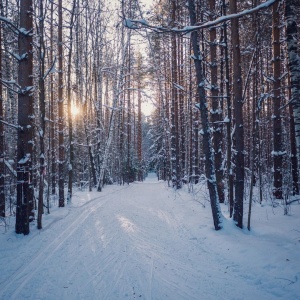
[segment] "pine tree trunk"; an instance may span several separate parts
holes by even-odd
[[[72,60],[73,38],[73,26],[76,3],[76,0],[73,0],[73,6],[71,14],[70,27],[70,39],[68,59],[67,80],[67,96],[68,104],[67,102],[68,108],[68,119],[69,141],[69,153],[68,176],[68,186],[67,199],[67,203],[70,203],[72,200],[73,175],[74,154],[73,133],[72,107],[71,90],[71,68]]]
[[[294,186],[293,191],[297,194],[299,194],[298,169],[300,164],[300,57],[298,51],[298,40],[297,17],[297,10],[299,13],[300,3],[298,0],[286,0],[285,9],[286,28],[287,44],[288,57],[290,77],[291,87],[291,102],[290,106],[293,113],[292,120],[294,127],[294,129],[290,131],[296,136],[292,137],[292,146],[293,174],[293,178]],[[298,161],[295,160],[295,156],[296,152],[298,155]],[[295,139],[295,146],[294,144]]]
[[[49,131],[50,139],[49,147],[50,145],[51,175],[51,194],[54,195],[56,194],[56,153],[55,148],[56,144],[55,125],[55,112],[54,114],[55,107],[54,102],[55,104],[54,97],[54,76],[52,71],[50,74],[50,106],[49,111],[50,121],[49,126],[50,124],[50,133]],[[50,11],[51,9],[50,31],[50,61],[52,64],[53,60],[53,53],[54,49],[53,44],[54,37],[53,36],[53,21],[54,23],[53,16],[54,10],[53,5],[54,7],[53,2],[51,2]]]
[[[231,83],[229,67],[228,39],[227,30],[227,24],[226,21],[223,25],[224,43],[224,60],[225,76],[224,80],[225,84],[225,92],[227,112],[226,132],[227,150],[227,158],[226,156],[227,164],[227,171],[228,193],[228,198],[230,218],[233,216],[234,196],[234,185],[233,183],[234,179],[232,167],[232,140],[231,136],[232,122],[232,107],[230,91],[230,83]],[[226,5],[225,0],[222,0],[222,10],[224,17],[226,14]]]
[[[197,30],[191,33],[191,38],[194,55],[193,56],[195,66],[197,82],[197,89],[200,101],[199,106],[201,118],[203,135],[203,150],[205,157],[205,171],[207,179],[208,190],[209,190],[211,206],[215,230],[218,230],[222,228],[222,217],[217,191],[217,186],[214,166],[213,157],[213,151],[211,143],[210,127],[209,124],[207,106],[205,94],[204,83],[204,78],[202,68],[202,64],[201,55],[198,43],[198,35]],[[196,22],[196,17],[194,0],[189,0],[188,2],[190,18],[192,27]]]
[[[131,90],[130,92],[131,86],[131,73],[130,75],[131,69],[131,44],[130,40],[131,36],[129,34],[128,52],[127,71],[128,69],[127,82],[127,111],[126,122],[127,124],[126,128],[127,134],[127,149],[126,170],[126,178],[127,184],[128,184],[133,181],[132,178],[132,171],[131,152],[131,144],[132,140],[131,135],[131,131],[132,123],[131,125],[132,120],[131,115]]]
[[[20,128],[18,132],[17,151],[17,158],[18,162],[17,169],[17,196],[16,219],[16,223],[15,230],[17,234],[23,233],[25,235],[29,234],[29,217],[33,203],[32,169],[32,164],[33,140],[34,136],[33,131],[34,114],[33,95],[33,51],[32,47],[33,41],[32,37],[33,23],[32,0],[24,0],[20,2],[20,22],[19,26],[24,29],[24,33],[19,35],[18,42],[19,52],[19,56],[23,58],[19,60],[18,79],[21,90],[18,95],[18,124]]]
[[[118,78],[116,80],[115,92],[113,98],[112,108],[110,117],[109,124],[108,132],[101,164],[97,186],[97,190],[100,191],[102,190],[104,182],[104,175],[107,167],[108,161],[108,157],[111,145],[113,139],[113,135],[115,128],[116,109],[119,105],[120,92],[123,86],[124,82],[124,74],[125,64],[128,46],[129,38],[128,38],[126,43],[124,43],[124,35],[122,31],[122,43],[121,41],[122,49],[122,61],[120,65],[120,70]],[[122,154],[120,151],[120,161],[122,158]],[[119,116],[123,113],[119,110]]]
[[[279,8],[278,2],[273,5],[273,14],[272,18],[273,24],[273,78],[274,81],[273,86],[273,157],[274,171],[273,194],[276,199],[283,199],[282,190],[282,164],[283,160],[282,141],[281,109],[280,109],[282,101],[281,98],[281,85],[280,54],[280,15],[278,10]]]
[[[181,181],[185,175],[187,170],[185,165],[186,159],[186,144],[185,129],[186,125],[185,120],[185,102],[183,90],[180,88],[178,91],[178,107],[179,111],[178,115],[179,127],[179,142],[178,140],[179,146],[179,156],[180,175]],[[184,73],[183,68],[184,64],[183,57],[184,56],[183,41],[182,37],[177,36],[179,53],[178,54],[178,83],[181,87],[184,86]],[[178,11],[179,17],[182,13],[182,6]]]
[[[178,95],[176,86],[177,82],[177,49],[176,35],[174,33],[171,38],[171,45],[172,51],[171,55],[172,57],[172,66],[171,64],[172,72],[172,87],[171,122],[171,157],[172,179],[173,188],[177,189],[181,188],[180,169],[180,164],[179,141],[179,137],[178,100]],[[172,0],[172,22],[175,22],[176,4],[176,0]]]
[[[44,140],[45,132],[45,119],[46,115],[45,104],[45,84],[44,80],[45,70],[45,55],[44,32],[44,15],[43,0],[40,0],[39,7],[39,25],[38,29],[39,33],[39,49],[38,47],[39,53],[39,102],[40,114],[39,112],[40,120],[39,140],[40,144],[40,166],[39,189],[38,207],[37,224],[37,228],[42,230],[42,215],[44,211],[43,207],[44,191],[45,162],[45,138]]]
[[[142,60],[142,56],[138,56],[138,72],[139,72],[138,76],[138,80],[137,85],[138,83],[138,111],[137,130],[137,146],[138,168],[138,181],[143,181],[143,173],[142,154],[142,120],[141,101],[142,103],[141,94],[141,88],[142,90],[141,81],[141,76]]]
[[[170,148],[171,148],[170,137],[168,133],[169,131],[170,133],[170,107],[168,83],[165,79],[164,88],[165,92],[165,96],[162,102],[163,107],[162,108],[163,121],[164,131],[165,153],[165,172],[166,176],[165,176],[168,183],[169,187],[172,175],[171,169],[172,167]],[[167,76],[167,66],[169,63],[168,58],[166,52],[166,51],[163,47],[164,55],[164,66],[165,64],[164,73],[164,77],[166,80]],[[162,94],[161,82],[159,79],[159,83],[161,94]]]
[[[239,42],[239,26],[238,19],[236,18],[231,20],[231,32],[232,46],[233,58],[232,56],[233,64],[233,83],[233,99],[234,109],[235,129],[234,133],[235,141],[235,151],[236,173],[235,192],[234,211],[233,218],[237,226],[241,228],[243,227],[243,209],[244,187],[244,135],[243,112],[243,89],[241,69],[240,40]],[[236,0],[230,0],[230,13],[232,14],[237,13],[237,5]]]
[[[65,207],[64,186],[64,162],[65,158],[64,135],[64,116],[63,83],[63,51],[62,28],[62,0],[58,0],[58,69],[59,67],[58,74],[58,145],[59,149],[58,158],[58,175],[59,197],[59,207]]]
[[[220,108],[219,101],[218,73],[217,54],[217,41],[216,28],[212,27],[209,32],[210,36],[210,54],[211,84],[211,95],[212,107],[211,111],[212,115],[211,118],[213,125],[213,137],[214,157],[216,174],[217,186],[218,194],[220,203],[224,203],[225,199],[224,190],[223,174],[222,165],[222,138],[223,138],[221,122],[222,120],[222,112]],[[209,0],[209,4],[211,19],[212,21],[215,14],[215,0]]]
[[[289,104],[290,122],[290,137],[291,157],[291,163],[292,181],[293,181],[292,185],[293,195],[299,195],[299,178],[298,169],[297,150],[296,142],[295,125],[293,113],[293,109],[292,104]]]
[[[4,161],[5,157],[4,150],[5,150],[4,137],[4,127],[2,122],[0,122],[0,217],[5,217],[5,209],[6,211],[5,202],[5,173],[4,175],[5,169],[5,165]],[[2,26],[0,26],[0,78],[2,78],[2,46],[3,48],[2,41]],[[4,120],[3,107],[2,88],[2,84],[0,84],[0,121]],[[1,7],[2,5],[2,0],[1,2]]]

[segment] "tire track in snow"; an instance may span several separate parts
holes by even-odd
[[[106,197],[103,195],[99,195],[99,197],[94,198],[90,200],[79,208],[83,209],[79,213],[70,224],[68,221],[70,214],[68,213],[66,218],[59,219],[50,226],[60,224],[60,221],[65,221],[61,224],[65,226],[63,230],[60,229],[55,232],[60,232],[58,236],[55,235],[53,240],[43,249],[37,254],[33,254],[29,262],[28,260],[21,266],[8,278],[3,282],[1,284],[3,287],[0,292],[0,298],[4,297],[7,290],[13,289],[13,292],[9,296],[10,299],[18,299],[16,297],[20,291],[42,267],[55,253],[58,248],[84,223],[91,213],[97,209],[101,208],[105,203],[111,199],[106,199],[100,202],[95,205],[94,202],[98,200],[102,200],[101,198]],[[118,192],[124,188],[122,188],[113,191],[110,195]],[[16,286],[15,282],[20,283],[22,283]],[[54,232],[54,227],[52,227],[52,231]],[[45,228],[48,229],[49,225]],[[31,240],[34,238],[32,236]],[[77,211],[77,208],[74,209]]]
[[[269,294],[255,291],[259,287],[247,273],[247,278],[243,273],[247,269],[233,263],[233,259],[215,248],[217,244],[211,244],[217,239],[209,239],[209,235],[219,236],[204,220],[202,229],[199,217],[199,205],[176,193],[163,182],[147,182],[145,183],[134,183],[129,186],[125,186],[112,193],[104,194],[106,198],[99,197],[80,207],[70,207],[70,213],[64,219],[54,223],[45,231],[44,240],[36,242],[46,245],[44,250],[30,256],[28,266],[22,265],[18,269],[21,274],[16,272],[5,281],[4,292],[0,290],[0,299],[24,299],[33,295],[37,299],[83,299],[120,300],[137,298],[148,299],[187,299],[191,300],[208,299],[235,299],[231,292],[238,286],[240,299],[270,299]],[[50,282],[45,284],[38,279],[39,272],[46,272]],[[30,245],[37,240],[26,241],[24,253],[29,256]],[[233,267],[232,271],[224,268],[229,265]],[[218,284],[225,288],[221,290],[217,289]],[[60,234],[55,237],[55,229]],[[255,297],[260,294],[267,297]],[[12,290],[20,284],[17,290]]]

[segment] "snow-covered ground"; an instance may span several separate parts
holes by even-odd
[[[288,216],[284,216],[282,207],[278,207],[254,205],[251,233],[246,229],[240,230],[228,219],[224,218],[224,228],[219,232],[214,231],[209,203],[203,199],[199,199],[200,193],[188,193],[186,189],[176,192],[167,186],[165,182],[160,182],[152,175],[143,183],[135,183],[123,186],[106,186],[102,192],[76,192],[71,205],[63,209],[53,208],[50,215],[45,215],[43,221],[44,227],[40,232],[32,225],[30,236],[16,235],[12,223],[5,234],[2,226],[0,237],[0,300],[21,299],[94,299],[105,300],[123,299],[220,300],[247,299],[272,300],[276,299],[293,300],[300,299],[300,205],[294,204]],[[227,206],[222,206],[223,214],[227,215]]]

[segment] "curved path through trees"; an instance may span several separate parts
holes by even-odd
[[[294,299],[300,284],[292,276],[300,276],[292,262],[287,262],[287,271],[275,262],[288,259],[277,253],[274,258],[270,257],[268,249],[262,253],[265,246],[273,247],[272,240],[260,239],[236,228],[230,223],[226,223],[227,228],[218,232],[214,231],[209,208],[204,208],[187,192],[181,191],[176,193],[163,182],[159,182],[152,176],[142,183],[135,183],[123,186],[106,186],[102,193],[88,193],[78,192],[74,197],[74,201],[69,207],[55,210],[46,219],[43,231],[33,230],[29,236],[6,234],[6,243],[1,248],[0,299],[98,299],[102,300],[127,299],[170,299],[174,300],[245,299]],[[287,240],[282,242],[288,250],[293,247]]]

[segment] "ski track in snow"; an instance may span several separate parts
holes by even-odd
[[[299,259],[293,268],[288,267],[284,270],[276,265],[272,259],[268,260],[270,248],[264,253],[252,246],[253,238],[250,234],[243,239],[246,244],[234,250],[234,241],[242,233],[225,221],[225,225],[230,228],[230,235],[226,229],[216,232],[212,229],[210,211],[200,214],[202,207],[195,201],[186,198],[183,192],[175,192],[163,183],[151,178],[142,183],[134,183],[128,186],[107,186],[102,193],[91,193],[92,200],[62,209],[65,214],[48,223],[42,231],[34,231],[26,237],[17,236],[14,242],[16,249],[11,248],[10,253],[5,253],[7,259],[18,257],[17,261],[11,264],[11,270],[7,269],[8,277],[0,277],[0,299],[51,299],[94,299],[107,300],[122,299],[221,300],[284,299],[289,300],[300,299],[300,285],[296,278],[284,277],[293,274],[300,277]],[[232,249],[224,249],[226,237],[232,241]],[[258,257],[257,261],[247,261],[248,254],[251,259]],[[0,261],[1,271],[5,270],[4,262]],[[292,247],[287,242],[287,251]],[[286,280],[296,281],[291,285]]]

